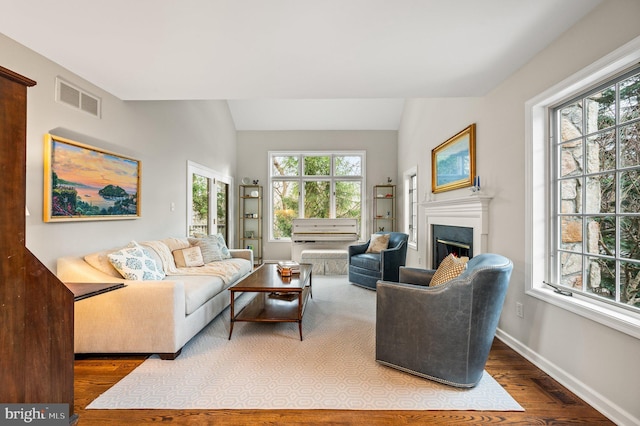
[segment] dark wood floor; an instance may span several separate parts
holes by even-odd
[[[486,369],[516,400],[526,410],[522,412],[455,411],[359,411],[337,410],[84,410],[88,404],[144,361],[144,357],[112,358],[90,358],[75,361],[75,411],[79,416],[79,425],[135,425],[169,423],[180,425],[209,424],[214,425],[315,424],[365,425],[437,424],[446,425],[512,424],[529,425],[567,425],[571,424],[610,425],[614,424],[500,341],[495,340]]]

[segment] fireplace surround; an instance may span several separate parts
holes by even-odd
[[[450,199],[425,201],[420,205],[425,208],[427,239],[425,244],[427,249],[426,258],[428,263],[427,267],[434,269],[438,266],[434,260],[433,225],[468,228],[472,228],[472,237],[469,258],[488,251],[489,217],[489,204],[493,197],[479,193],[474,193],[468,196]]]

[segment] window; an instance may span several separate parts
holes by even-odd
[[[553,226],[555,263],[551,266],[551,280],[571,292],[593,296],[640,312],[640,66],[551,109],[553,127],[552,158],[555,163],[553,181],[555,212]]]
[[[363,206],[364,174],[365,154],[361,152],[328,153],[324,152],[269,152],[270,185],[271,191],[269,199],[270,205],[270,240],[289,240],[291,236],[293,218],[356,218],[361,230],[364,215]]]
[[[197,233],[208,234],[222,233],[228,245],[230,244],[227,220],[229,216],[229,189],[232,178],[221,175],[207,167],[188,161],[188,215],[187,235],[192,236]]]
[[[408,242],[408,246],[417,249],[418,235],[418,189],[417,168],[414,168],[404,173],[405,203],[405,232],[409,235]]]
[[[527,152],[526,263],[527,294],[636,337],[640,337],[640,65],[640,38],[638,38],[527,102],[525,119]]]

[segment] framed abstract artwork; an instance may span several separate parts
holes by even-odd
[[[432,192],[437,193],[472,186],[475,175],[475,131],[476,125],[474,123],[447,140],[432,150]]]
[[[44,197],[43,220],[49,222],[88,220],[103,220],[134,219],[140,217],[141,162],[127,157],[74,141],[48,134],[45,136],[44,157]]]

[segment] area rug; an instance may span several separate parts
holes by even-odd
[[[230,315],[228,308],[188,343],[175,361],[163,361],[154,355],[89,405],[87,409],[338,409],[361,410],[464,410],[525,411],[486,371],[479,385],[471,389],[460,389],[440,384],[380,365],[375,360],[375,292],[351,285],[344,276],[315,276],[313,280],[313,298],[308,301],[303,320],[303,342],[299,338],[298,326],[294,323],[235,323],[232,340],[228,340]],[[245,303],[249,296],[245,294],[240,297]]]

